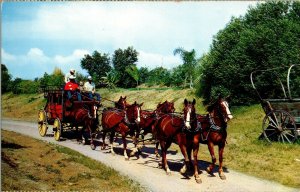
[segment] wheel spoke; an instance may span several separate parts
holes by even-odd
[[[274,128],[277,128],[278,127],[278,124],[279,123],[277,123],[271,118],[269,118],[270,122],[272,122],[274,126],[277,126],[277,127]]]
[[[287,131],[283,133],[285,133],[285,134],[290,136],[295,137],[294,135]]]
[[[285,137],[288,142],[291,143],[292,143],[286,135],[286,134],[283,133],[283,135],[282,133],[283,137]]]
[[[271,124],[269,124],[269,126],[274,127],[276,129],[278,129],[275,125]],[[268,129],[268,128],[267,127],[267,129]]]

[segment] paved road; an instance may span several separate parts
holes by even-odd
[[[73,149],[89,157],[99,161],[113,168],[123,174],[138,182],[148,191],[162,192],[163,191],[170,191],[174,192],[179,191],[195,191],[199,192],[212,191],[218,191],[231,192],[235,191],[248,192],[256,192],[260,191],[273,192],[299,192],[300,189],[289,188],[274,182],[263,180],[230,170],[226,170],[225,175],[226,173],[227,180],[220,180],[216,172],[216,177],[212,177],[205,173],[201,174],[202,184],[197,184],[193,177],[186,178],[179,174],[179,170],[182,164],[182,156],[180,152],[170,151],[167,156],[169,160],[169,165],[172,172],[170,176],[166,175],[164,171],[158,168],[158,160],[155,158],[153,146],[149,145],[143,149],[143,153],[141,158],[132,157],[129,161],[125,161],[122,155],[121,145],[115,143],[117,155],[113,156],[107,150],[102,152],[98,146],[95,151],[91,150],[89,146],[84,146],[79,144],[73,139],[67,139],[63,141],[56,142],[52,136],[51,130],[49,128],[46,137],[40,136],[37,130],[37,124],[33,123],[20,121],[2,120],[1,125],[1,129],[13,131],[35,138],[60,145]],[[207,162],[199,162],[201,170],[206,166]],[[129,148],[133,146],[130,143]]]

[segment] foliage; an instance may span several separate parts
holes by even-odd
[[[116,87],[117,82],[118,84],[119,79],[119,75],[116,70],[112,69],[112,70],[106,73],[106,76],[102,77],[103,82],[106,84],[109,89],[115,89]]]
[[[7,67],[3,64],[1,64],[1,92],[4,93],[8,91],[9,85],[11,81],[11,76],[8,71]]]
[[[84,57],[81,61],[81,66],[82,68],[87,70],[89,74],[90,75],[91,75],[96,83],[97,84],[101,79],[101,77],[105,76],[107,72],[109,72],[111,69],[110,62],[110,58],[108,54],[102,54],[97,51],[94,51],[92,55],[87,54]]]
[[[113,53],[112,61],[114,68],[119,75],[119,80],[117,84],[120,87],[124,88],[135,87],[135,81],[133,77],[124,72],[128,66],[135,65],[138,60],[138,52],[132,47],[128,47],[128,48],[123,50],[121,49],[115,50],[114,55]]]
[[[196,57],[196,53],[194,49],[190,50],[192,51],[187,51],[182,48],[176,48],[173,53],[175,54],[173,55],[180,54],[181,57],[183,61],[183,67],[185,74],[185,82],[189,77],[190,82],[189,83],[189,87],[192,88],[193,88],[193,79],[194,75],[195,67],[197,63]]]
[[[141,84],[145,83],[149,75],[149,71],[148,68],[144,67],[139,68],[141,69],[137,69],[139,70],[138,74],[139,72],[139,78],[140,84]]]
[[[13,82],[12,80],[9,90],[13,92],[11,93],[18,94],[26,94],[37,93],[39,92],[40,84],[38,81],[27,80],[23,80],[20,78],[16,78]]]
[[[41,78],[40,79],[40,85],[41,87],[52,86],[57,86],[59,87],[64,85],[64,74],[62,73],[57,73],[57,72],[55,69],[52,75],[51,73],[50,75],[45,72],[43,77]]]
[[[125,71],[136,81],[137,86],[138,86],[139,76],[139,71],[136,66],[137,65],[131,65],[127,67],[126,67]]]
[[[176,67],[171,70],[171,72],[170,85],[177,86],[177,87],[181,86],[185,87],[185,83],[184,83],[186,79],[185,80],[186,74],[185,67],[182,65],[180,65]]]
[[[294,1],[289,2],[281,1],[271,1],[258,4],[255,8],[250,8],[244,17],[232,18],[225,28],[215,36],[209,53],[200,60],[200,64],[203,67],[200,85],[197,88],[197,93],[202,95],[207,103],[213,98],[212,92],[217,86],[219,90],[227,90],[231,95],[233,104],[249,104],[257,101],[257,97],[251,85],[249,76],[252,71],[260,69],[267,69],[286,66],[299,63],[300,59],[300,2]],[[274,89],[274,77],[270,73],[266,78],[261,78],[255,83],[266,86],[261,90],[270,90]],[[276,97],[277,91],[275,90],[268,95],[269,98]],[[281,69],[277,70],[281,76],[286,76]]]
[[[170,72],[166,69],[162,67],[157,67],[150,71],[149,74],[147,81],[146,80],[147,85],[151,86],[156,85],[167,85],[168,87],[170,80]]]

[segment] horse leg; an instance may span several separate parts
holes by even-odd
[[[190,159],[191,159],[190,157],[191,149],[187,142],[187,141],[184,137],[186,136],[184,135],[180,135],[177,139],[181,152],[184,157],[184,164],[182,168],[180,169],[180,173],[183,174],[185,174],[188,169],[189,171],[190,163]]]
[[[197,183],[202,183],[202,181],[199,175],[198,170],[198,162],[197,158],[199,149],[199,138],[196,134],[194,137],[193,144],[193,150],[194,166],[194,176]]]
[[[113,144],[115,133],[115,131],[112,131],[110,135],[110,148],[111,146],[110,150],[113,156],[114,154],[115,156],[115,153],[113,149]]]
[[[101,150],[104,150],[105,148],[105,144],[106,132],[104,131],[102,135],[102,145]]]
[[[224,173],[222,168],[223,160],[223,153],[225,145],[225,143],[221,142],[223,143],[219,144],[219,177],[223,180],[227,179],[226,178],[225,174]]]
[[[212,162],[206,170],[208,174],[209,173],[211,175],[213,175],[213,170],[216,162],[216,158],[214,152],[214,144],[212,142],[208,141],[208,147],[210,154],[212,158]]]
[[[92,128],[90,127],[94,125],[90,124],[89,123],[88,127],[91,139],[90,144],[92,150],[95,150],[96,148],[96,146],[95,146],[93,138],[94,134],[92,132]]]
[[[155,145],[155,154],[157,160],[159,157],[160,157],[158,149],[159,143],[159,142],[157,139],[155,142],[156,147]]]
[[[130,156],[134,156],[138,151],[137,146],[137,137],[133,135],[132,138],[132,142],[133,140],[134,147],[130,154]],[[136,157],[139,158],[139,155]]]
[[[166,153],[167,155],[167,150],[170,146],[172,142],[173,141],[168,141],[165,143],[164,156],[164,160],[163,164],[164,162],[164,167],[166,171],[166,174],[169,175],[171,174],[171,172],[168,166],[167,162]]]
[[[129,158],[127,154],[127,148],[126,137],[126,133],[124,132],[121,133],[122,137],[123,145],[124,153],[123,151],[125,159],[125,160],[129,160]]]

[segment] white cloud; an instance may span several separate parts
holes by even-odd
[[[1,60],[2,64],[4,61],[12,61],[16,60],[16,57],[13,55],[6,52],[5,51],[2,47],[1,49],[1,53],[2,61]]]
[[[36,48],[32,48],[24,55],[13,55],[6,52],[2,48],[3,62],[7,67],[9,71],[13,76],[14,78],[18,77],[26,79],[32,79],[36,77],[42,77],[45,72],[49,74],[53,72],[54,68],[56,67],[60,68],[63,72],[68,72],[70,68],[74,68],[75,70],[85,74],[87,73],[81,69],[80,65],[80,61],[85,54],[89,54],[89,52],[85,50],[74,50],[72,54],[68,55],[57,55],[53,57],[50,57],[44,54],[43,50]]]
[[[74,50],[72,54],[67,56],[57,55],[54,57],[54,61],[59,64],[63,64],[64,65],[78,62],[79,61],[84,57],[84,55],[88,54],[90,53],[86,50]]]
[[[182,63],[182,62],[178,56],[177,57],[172,55],[163,55],[155,53],[147,53],[143,51],[140,51],[139,54],[139,60],[137,65],[139,68],[142,67],[146,67],[150,69],[152,69],[156,67],[163,67],[169,69],[173,68]]]
[[[84,55],[93,50],[110,54],[118,48],[124,49],[131,45],[140,53],[138,67],[146,66],[152,69],[162,65],[166,68],[172,68],[181,63],[180,57],[172,55],[174,48],[181,47],[187,50],[195,49],[198,56],[208,51],[213,36],[229,22],[232,16],[238,17],[246,12],[248,6],[256,4],[256,1],[220,1],[176,2],[93,2],[81,1],[79,2],[66,2],[37,4],[24,8],[22,14],[29,17],[22,17],[14,18],[15,14],[3,16],[2,29],[3,48],[12,52],[8,53],[2,49],[2,60],[7,63],[9,70],[16,72],[12,75],[27,78],[41,76],[44,72],[51,73],[55,66],[59,67],[66,73],[71,67],[80,71],[80,60]],[[6,4],[2,6],[5,12]],[[18,54],[11,51],[18,50]],[[26,54],[23,50],[29,50]]]

